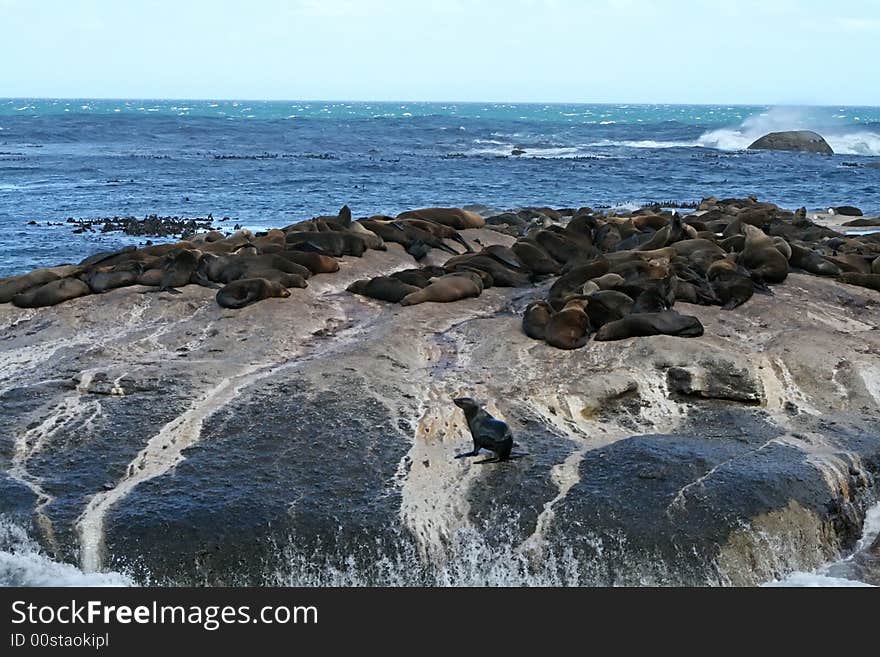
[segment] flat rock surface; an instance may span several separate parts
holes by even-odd
[[[35,311],[0,305],[0,512],[32,526],[32,533],[50,555],[92,571],[125,569],[141,581],[194,584],[754,584],[812,568],[852,550],[861,536],[866,509],[875,502],[880,456],[880,293],[798,273],[734,311],[681,304],[680,312],[698,316],[707,330],[702,338],[651,337],[599,343],[568,353],[529,339],[521,331],[522,309],[545,289],[491,288],[477,299],[404,308],[351,295],[344,290],[353,280],[415,265],[401,248],[390,244],[388,250],[342,260],[341,272],[310,278],[309,287],[235,311],[218,307],[210,290],[190,285],[177,295],[126,288]],[[450,398],[473,395],[509,424],[525,459],[481,466],[453,455],[471,448],[463,417]],[[467,230],[467,239],[508,245],[513,239],[490,230]]]

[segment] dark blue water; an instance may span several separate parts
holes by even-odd
[[[73,234],[69,226],[45,226],[46,221],[146,214],[230,217],[229,227],[236,223],[253,228],[283,225],[349,204],[357,216],[396,212],[417,206],[482,204],[499,209],[528,205],[565,206],[639,204],[649,201],[696,201],[703,197],[753,194],[789,207],[819,208],[842,203],[856,204],[869,213],[880,215],[880,108],[829,107],[813,108],[641,105],[516,105],[494,104],[38,100],[0,100],[0,276],[82,258],[97,250],[139,241],[116,234]],[[770,130],[805,128],[821,131],[838,154],[832,157],[744,151],[751,141]],[[521,157],[510,155],[515,146],[526,151]]]

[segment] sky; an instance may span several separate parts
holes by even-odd
[[[477,0],[124,0],[0,0],[0,97],[248,99],[674,103],[805,104],[880,105],[880,0]]]

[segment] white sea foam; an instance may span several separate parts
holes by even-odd
[[[134,585],[133,580],[126,575],[116,572],[92,573],[88,574],[73,565],[56,561],[44,553],[36,542],[30,538],[25,530],[6,518],[0,518],[0,586],[73,586],[77,587],[126,586]]]
[[[746,118],[738,127],[712,130],[701,135],[694,145],[726,151],[746,150],[754,141],[771,132],[805,129],[813,130],[823,135],[836,154],[880,156],[880,134],[868,131],[853,132],[849,130],[812,124],[810,119],[802,111],[795,108],[774,108],[766,112]]]

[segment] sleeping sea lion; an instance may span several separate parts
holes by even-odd
[[[381,276],[370,279],[357,280],[347,287],[347,290],[355,294],[387,302],[398,303],[406,296],[422,289],[416,286],[410,285],[397,278],[391,277]]]
[[[452,302],[481,295],[483,288],[482,279],[476,273],[464,271],[446,275],[435,279],[427,286],[404,297],[399,303],[403,306],[409,306],[427,302]]]
[[[76,278],[66,277],[46,283],[40,286],[29,289],[13,297],[11,302],[16,306],[22,308],[34,308],[50,306],[92,293],[88,284]]]
[[[703,333],[703,326],[697,317],[682,315],[672,309],[658,313],[639,313],[627,315],[619,320],[608,323],[601,327],[594,338],[598,341],[609,341],[635,337],[666,335],[682,337],[700,337]]]
[[[287,298],[291,294],[288,289],[279,283],[260,278],[238,280],[228,284],[218,291],[216,298],[217,304],[224,308],[239,309],[262,300],[274,297],[281,298]]]

